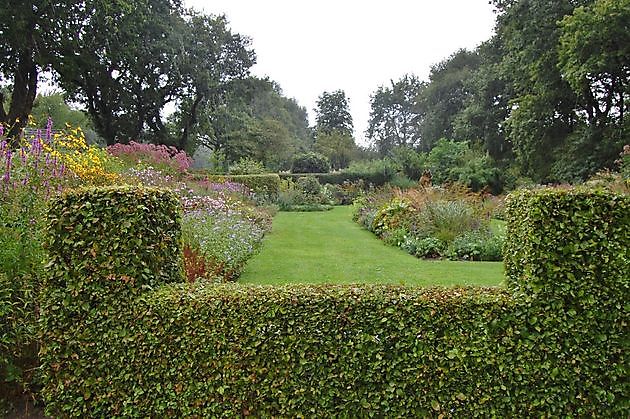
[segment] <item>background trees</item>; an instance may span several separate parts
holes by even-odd
[[[421,145],[422,139],[420,128],[425,114],[420,103],[420,97],[426,85],[413,75],[406,75],[397,81],[391,81],[391,87],[380,86],[371,96],[371,109],[368,128],[366,134],[374,147],[382,157],[387,156],[395,147],[409,147],[414,148]]]

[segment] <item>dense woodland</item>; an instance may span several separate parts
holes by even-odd
[[[6,0],[0,11],[0,74],[1,78],[0,121],[16,135],[32,114],[43,125],[48,115],[58,123],[69,122],[91,129],[95,140],[107,145],[136,141],[173,145],[192,154],[199,149],[211,150],[215,164],[226,166],[245,157],[261,162],[270,170],[287,170],[296,154],[313,151],[328,157],[332,169],[343,169],[356,160],[389,159],[414,181],[431,151],[445,159],[468,161],[470,174],[482,172],[496,184],[509,187],[521,181],[542,182],[580,181],[605,168],[612,168],[629,136],[628,109],[630,86],[630,0],[491,0],[496,13],[495,35],[474,50],[459,50],[432,67],[428,81],[411,74],[375,89],[371,97],[367,149],[356,145],[352,120],[343,86],[335,92],[322,92],[316,106],[316,126],[309,126],[306,109],[285,96],[276,82],[249,74],[257,59],[249,39],[230,30],[228,17],[208,15],[185,8],[180,0],[80,1],[30,1]],[[55,85],[61,93],[41,96],[37,93],[44,83]],[[422,54],[422,40],[418,40],[418,50],[409,53]],[[72,111],[68,103],[83,111]]]

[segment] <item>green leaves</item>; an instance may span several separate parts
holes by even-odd
[[[513,294],[501,289],[467,288],[417,288],[361,285],[260,287],[231,284],[163,284],[182,280],[173,276],[156,278],[130,255],[126,282],[120,274],[103,279],[102,272],[121,267],[111,255],[86,258],[95,240],[105,250],[113,240],[125,249],[130,238],[118,237],[113,226],[123,211],[130,220],[129,230],[142,235],[145,244],[154,244],[156,235],[135,223],[148,223],[167,238],[178,223],[167,223],[158,210],[171,211],[170,197],[163,191],[133,190],[149,208],[148,217],[122,208],[137,208],[127,190],[90,190],[66,196],[52,205],[50,213],[51,258],[42,309],[44,392],[49,413],[54,416],[113,416],[288,417],[311,416],[342,417],[399,417],[590,416],[623,417],[627,411],[626,342],[628,315],[623,309],[628,292],[628,198],[601,192],[557,191],[520,192],[511,196],[508,205],[508,273]],[[108,228],[65,229],[82,221],[71,209],[73,204],[88,200],[94,205],[94,212]],[[560,249],[583,240],[575,237],[589,237],[597,247],[574,246],[569,258]],[[150,253],[167,266],[180,255],[166,251]],[[63,238],[86,243],[71,250],[51,246]],[[142,280],[132,275],[140,270],[148,277]],[[141,259],[152,268],[152,259]]]

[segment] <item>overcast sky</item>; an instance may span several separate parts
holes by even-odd
[[[487,0],[316,0],[306,1],[284,0],[185,0],[186,5],[210,14],[226,14],[232,31],[250,37],[257,56],[257,63],[251,71],[258,76],[266,76],[279,83],[285,95],[294,98],[307,109],[312,123],[316,99],[322,92],[343,89],[350,100],[350,106],[355,128],[355,137],[362,143],[369,116],[369,97],[377,88],[410,72],[426,80],[432,65],[442,60],[460,48],[473,48],[492,36],[495,15]]]

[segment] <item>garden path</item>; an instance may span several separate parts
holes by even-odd
[[[426,286],[436,285],[443,286],[463,285],[486,286],[500,286],[504,278],[503,264],[499,262],[468,262],[418,259],[395,247],[388,246],[351,220],[352,207],[336,207],[328,212],[279,212],[274,219],[273,230],[266,237],[260,254],[251,259],[240,279],[239,283],[266,284],[307,283],[381,283]]]

